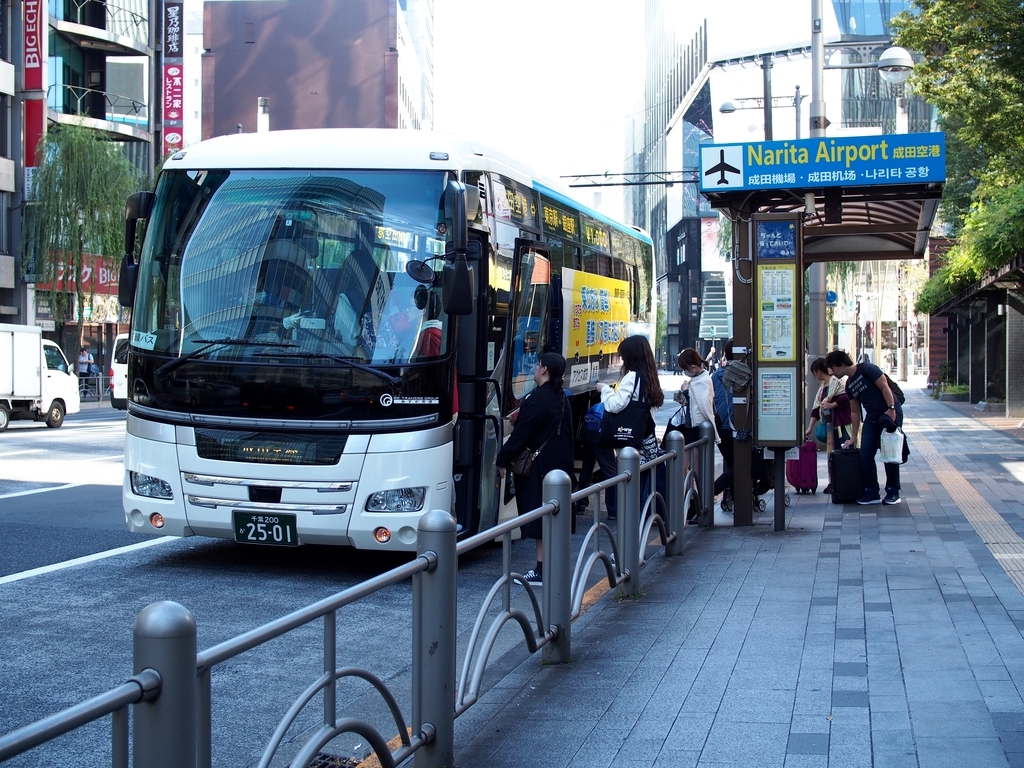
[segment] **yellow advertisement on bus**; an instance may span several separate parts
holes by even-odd
[[[561,273],[563,310],[563,354],[567,361],[567,387],[576,388],[598,381],[601,361],[616,352],[619,342],[629,334],[630,318],[629,282],[570,269],[563,269]]]

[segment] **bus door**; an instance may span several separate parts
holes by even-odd
[[[514,427],[506,417],[518,408],[522,400],[536,385],[533,379],[534,368],[540,356],[548,349],[549,341],[551,294],[551,274],[550,249],[546,243],[520,238],[516,238],[512,275],[512,288],[509,305],[509,315],[502,372],[502,423],[506,431]],[[508,473],[502,493],[500,520],[514,515],[512,475]]]
[[[513,266],[511,307],[512,311],[509,334],[509,363],[506,369],[505,398],[505,415],[517,408],[523,397],[535,387],[533,379],[534,368],[540,356],[547,349],[550,322],[551,282],[550,251],[546,243],[517,238]]]
[[[495,525],[498,514],[498,487],[495,461],[501,436],[499,382],[494,376],[496,346],[494,337],[495,303],[491,282],[493,265],[488,257],[489,246],[484,234],[470,230],[468,246],[468,258],[472,267],[476,300],[472,314],[458,318],[458,335],[456,365],[458,377],[459,415],[456,423],[453,463],[453,476],[455,484],[454,512],[462,533],[471,534]]]

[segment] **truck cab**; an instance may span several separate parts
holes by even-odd
[[[78,380],[59,346],[53,342],[42,338],[42,331],[39,327],[0,324],[0,432],[4,431],[11,420],[26,420],[45,421],[48,427],[55,428],[62,426],[66,414],[80,411]]]

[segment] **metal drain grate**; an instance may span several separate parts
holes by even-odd
[[[309,764],[309,768],[356,768],[362,761],[355,758],[348,758],[319,752]]]

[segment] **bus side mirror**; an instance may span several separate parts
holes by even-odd
[[[472,273],[467,260],[467,249],[468,227],[466,203],[467,192],[464,184],[451,180],[446,188],[444,202],[445,216],[450,219],[452,228],[451,253],[447,255],[442,274],[442,285],[443,305],[446,315],[467,315],[473,312],[473,288]]]
[[[122,261],[119,273],[118,299],[121,306],[133,306],[136,289],[138,267],[134,256],[137,227],[138,221],[148,219],[151,213],[155,195],[149,191],[140,191],[129,196],[126,202],[125,225],[125,255]]]
[[[119,304],[123,307],[132,307],[134,303],[134,299],[137,285],[138,265],[131,254],[126,254],[122,260],[119,272],[118,297]]]

